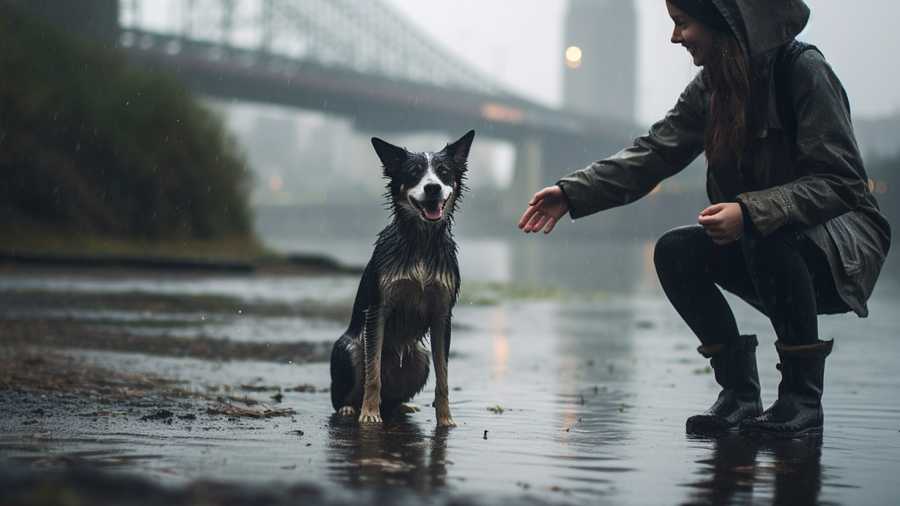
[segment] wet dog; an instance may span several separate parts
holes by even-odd
[[[383,165],[384,177],[388,180],[386,196],[392,209],[392,222],[379,234],[372,256],[365,269],[357,292],[348,329],[335,343],[331,357],[331,391],[333,407],[340,415],[353,416],[359,413],[359,423],[380,423],[383,417],[398,409],[424,388],[429,374],[429,355],[422,343],[429,337],[436,378],[434,405],[439,426],[456,426],[449,410],[447,369],[451,335],[451,313],[456,301],[460,284],[456,247],[451,230],[454,212],[464,190],[468,155],[475,132],[471,131],[438,152],[413,153],[377,138],[372,139],[373,146]]]

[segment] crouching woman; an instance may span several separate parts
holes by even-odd
[[[577,218],[635,201],[704,152],[708,163],[706,186],[711,205],[699,212],[698,224],[668,231],[656,244],[654,260],[661,285],[675,309],[701,341],[699,352],[709,359],[722,392],[707,411],[686,420],[688,433],[706,433],[731,429],[784,436],[820,432],[823,422],[822,398],[825,361],[834,343],[818,338],[817,314],[853,312],[862,317],[890,245],[890,228],[873,197],[853,133],[848,100],[840,82],[817,48],[794,40],[806,24],[810,12],[802,0],[669,0],[665,4],[675,25],[671,41],[686,48],[701,71],[687,87],[672,110],[629,148],[568,176],[534,195],[518,226],[526,232],[550,231],[565,213]],[[764,313],[774,326],[781,379],[776,402],[763,412],[755,356],[756,336],[740,334],[733,313],[718,287],[735,294]]]

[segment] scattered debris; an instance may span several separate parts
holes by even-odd
[[[267,418],[283,416],[289,416],[297,413],[292,408],[273,408],[263,403],[259,403],[256,407],[247,407],[241,406],[228,402],[218,402],[210,405],[207,409],[207,414],[220,415],[225,415],[230,417]]]
[[[488,430],[484,430],[483,437],[484,440],[487,440],[488,438]]]
[[[140,421],[163,421],[167,423],[171,424],[174,413],[166,409],[161,409],[150,415],[146,415],[140,418]]]
[[[312,393],[316,393],[325,390],[319,390],[314,385],[308,384],[302,384],[297,386],[289,388],[284,389],[284,391],[289,392]]]
[[[280,391],[281,389],[280,387],[276,386],[263,385],[259,385],[241,384],[240,389],[252,392]]]
[[[505,410],[503,407],[498,404],[498,405],[488,407],[487,410],[495,414],[502,414]]]
[[[283,398],[283,395],[280,391],[269,397],[275,402],[278,403],[282,402]]]

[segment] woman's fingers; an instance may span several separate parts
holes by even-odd
[[[718,203],[720,204],[714,204],[705,208],[700,212],[700,216],[706,216],[713,215],[721,211],[725,204]]]
[[[542,211],[538,211],[531,217],[524,227],[524,232],[529,233],[538,230],[535,226],[540,219],[545,215]]]
[[[551,217],[548,222],[544,231],[545,234],[549,234],[553,229],[558,221],[557,217],[556,219]]]
[[[523,214],[519,221],[518,226],[522,230],[535,213],[539,212],[540,208],[540,202],[537,204],[529,204],[529,206]]]
[[[537,232],[541,230],[551,218],[548,214],[543,214],[540,219],[536,221],[532,228],[533,232]]]

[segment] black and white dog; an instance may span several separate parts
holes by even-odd
[[[423,389],[429,374],[429,356],[422,342],[429,336],[436,377],[435,406],[438,426],[455,426],[449,408],[447,370],[451,333],[451,313],[457,298],[460,282],[456,247],[451,230],[453,214],[465,188],[468,155],[475,133],[471,131],[438,152],[413,153],[376,138],[371,141],[384,167],[384,176],[388,181],[386,194],[392,207],[393,219],[379,234],[373,254],[364,271],[355,300],[349,327],[334,345],[331,358],[331,392],[333,406],[340,415],[354,416],[358,413],[360,423],[377,423]]]

